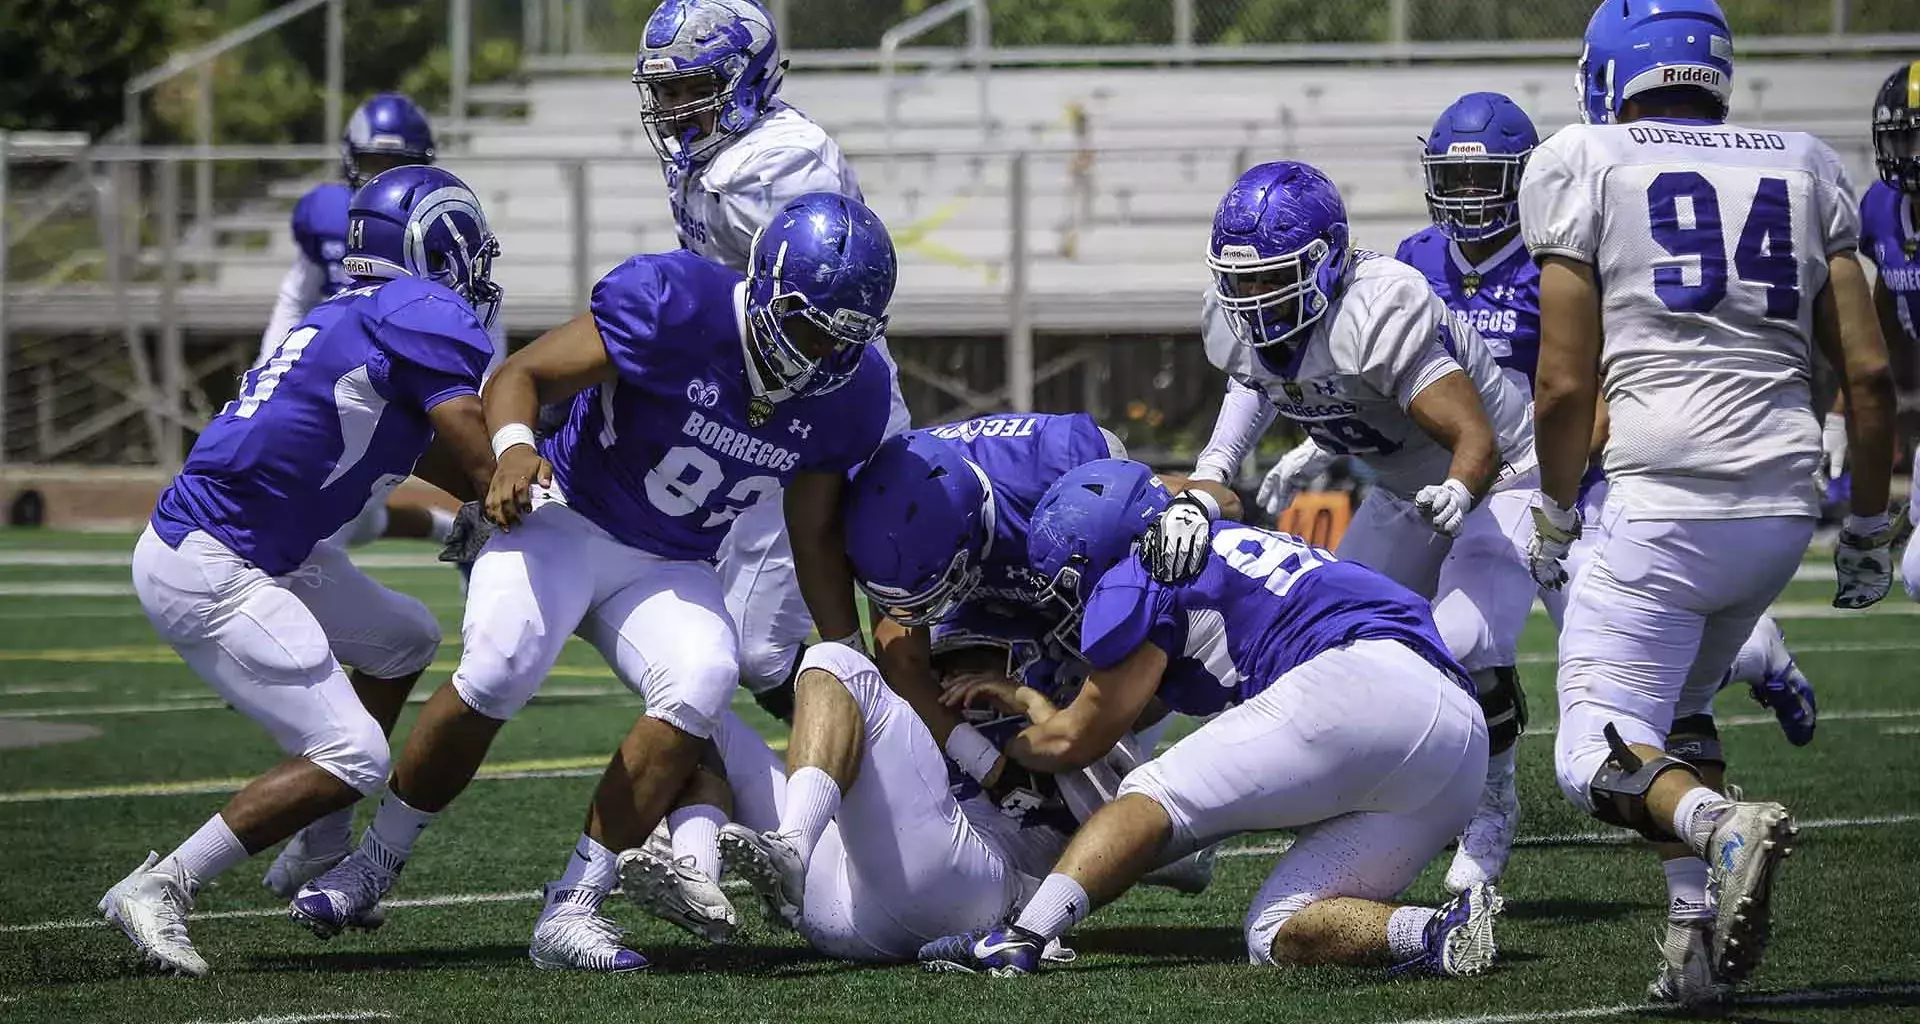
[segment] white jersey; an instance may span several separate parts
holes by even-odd
[[[745,274],[754,236],[787,203],[807,193],[829,192],[864,201],[856,176],[829,135],[798,110],[779,102],[771,112],[703,163],[684,173],[673,163],[662,164],[681,246]]]
[[[1425,433],[1406,410],[1424,388],[1453,372],[1465,372],[1476,386],[1505,462],[1499,478],[1511,479],[1535,466],[1530,399],[1503,374],[1477,331],[1451,319],[1446,306],[1419,271],[1387,256],[1356,250],[1333,305],[1310,329],[1307,339],[1288,356],[1275,347],[1275,358],[1287,358],[1285,366],[1269,365],[1240,334],[1230,314],[1210,292],[1203,310],[1203,335],[1209,360],[1240,385],[1259,391],[1279,413],[1299,423],[1323,450],[1362,457],[1386,490],[1409,500],[1423,487],[1446,481],[1453,454]],[[1222,440],[1217,430],[1210,450]]]
[[[1534,150],[1523,179],[1520,200],[1524,236],[1535,259],[1553,254],[1593,265],[1602,284],[1602,388],[1611,416],[1604,466],[1617,496],[1634,519],[1708,519],[1819,514],[1814,473],[1822,447],[1810,395],[1815,299],[1827,283],[1827,257],[1857,247],[1860,215],[1835,152],[1812,135],[1688,121],[1642,120],[1626,125],[1568,126]]]

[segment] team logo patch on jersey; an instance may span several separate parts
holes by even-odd
[[[1483,279],[1481,273],[1470,271],[1462,276],[1462,288],[1465,296],[1470,298],[1477,294]]]
[[[1297,382],[1291,381],[1286,381],[1282,383],[1283,389],[1290,399],[1296,402],[1300,402],[1304,400],[1304,391]]]
[[[1914,235],[1903,240],[1901,246],[1906,258],[1911,261],[1920,255],[1920,235]]]
[[[747,415],[749,426],[756,429],[763,426],[769,421],[774,410],[772,402],[763,397],[755,397],[748,403]]]
[[[695,405],[704,408],[713,408],[719,401],[720,393],[717,384],[696,379],[689,382],[687,393],[688,400]]]

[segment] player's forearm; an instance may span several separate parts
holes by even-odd
[[[1448,476],[1464,485],[1478,502],[1490,490],[1497,474],[1500,458],[1497,439],[1475,386],[1464,370],[1454,370],[1434,381],[1418,392],[1407,406],[1407,412],[1421,430],[1452,455]]]
[[[1226,484],[1236,476],[1244,459],[1272,423],[1278,411],[1259,392],[1236,381],[1229,381],[1212,433],[1197,460],[1193,478]]]
[[[1574,505],[1595,437],[1595,420],[1599,386],[1600,315],[1597,282],[1591,266],[1562,257],[1547,257],[1541,267],[1541,307],[1542,341],[1535,383],[1535,438],[1543,493],[1565,509]]]
[[[474,395],[438,404],[428,413],[435,428],[435,439],[415,467],[414,474],[464,502],[481,500],[487,493],[496,467],[482,402]]]
[[[1017,734],[1005,748],[1005,756],[1034,771],[1056,773],[1078,770],[1096,762],[1118,742],[1121,734],[1112,730],[1103,730],[1081,709],[1070,707]]]
[[[1856,516],[1876,516],[1885,513],[1891,477],[1894,439],[1895,392],[1885,341],[1863,268],[1852,250],[1828,258],[1828,282],[1815,299],[1813,325],[1815,338],[1840,375],[1841,390],[1846,409],[1850,469],[1852,476],[1851,507]]]
[[[537,383],[524,365],[517,365],[511,357],[488,381],[482,394],[485,426],[489,437],[510,424],[521,424],[530,427],[537,423],[539,412],[539,391]]]
[[[1156,476],[1170,492],[1176,493],[1188,489],[1200,491],[1212,497],[1219,506],[1221,519],[1237,521],[1242,521],[1244,511],[1239,495],[1225,484],[1208,479],[1163,473]]]
[[[1489,425],[1483,420],[1477,423],[1467,422],[1456,436],[1448,477],[1464,483],[1477,501],[1485,497],[1497,476],[1499,455],[1495,437]]]
[[[936,743],[944,749],[952,729],[962,721],[958,712],[943,705],[940,700],[940,686],[932,668],[929,634],[925,627],[907,627],[876,613],[873,623],[875,662],[888,686],[909,705],[928,728]]]
[[[785,516],[794,557],[795,571],[802,596],[819,634],[824,640],[838,640],[860,634],[851,567],[845,552],[837,494],[828,500],[818,493],[818,478],[824,474],[808,474],[800,475],[788,489],[784,499]]]

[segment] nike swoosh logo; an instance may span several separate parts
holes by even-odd
[[[985,959],[1005,950],[1016,949],[1026,944],[1019,941],[1003,941],[989,945],[986,940],[976,940],[972,952],[976,958]]]

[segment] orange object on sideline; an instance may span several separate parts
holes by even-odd
[[[1331,550],[1337,547],[1352,518],[1352,507],[1350,495],[1343,491],[1320,491],[1298,494],[1277,518],[1277,529],[1298,536],[1316,546]]]

